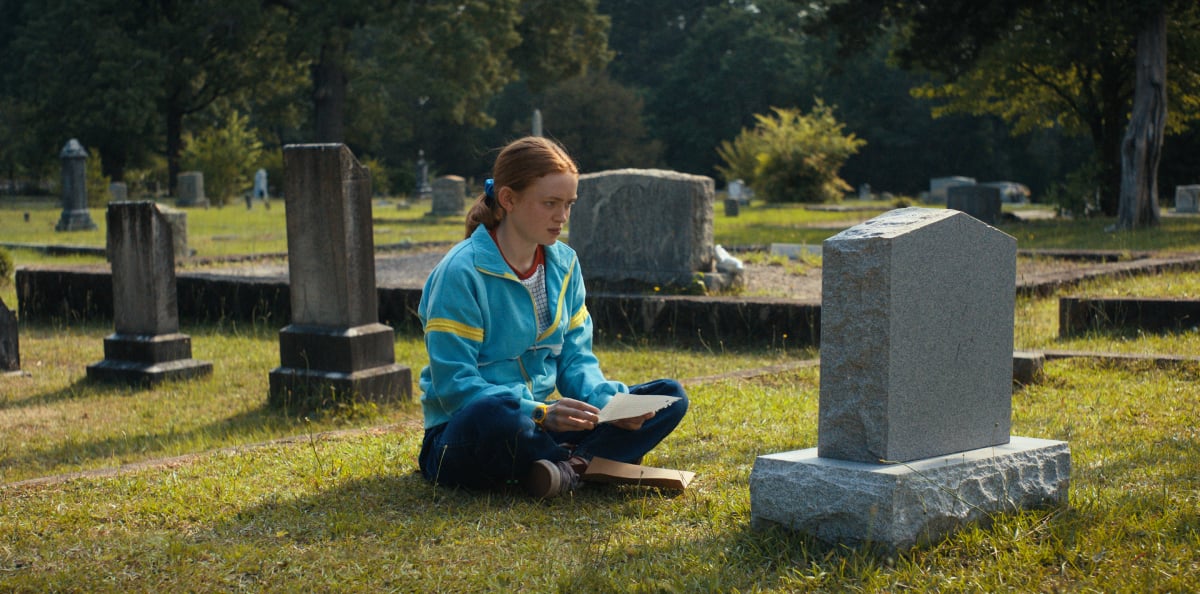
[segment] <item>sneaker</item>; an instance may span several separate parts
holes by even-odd
[[[540,498],[552,498],[573,491],[579,484],[579,476],[568,461],[554,462],[542,458],[534,463],[524,481],[524,486],[533,497]]]

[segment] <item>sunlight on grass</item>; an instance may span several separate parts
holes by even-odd
[[[1157,275],[1147,275],[1089,281],[1077,287],[1059,290],[1050,298],[1018,297],[1015,311],[1014,348],[1021,350],[1070,350],[1135,354],[1163,354],[1200,355],[1200,332],[1195,327],[1188,331],[1156,334],[1152,333],[1093,333],[1087,336],[1063,339],[1059,337],[1059,296],[1114,297],[1162,297],[1197,298],[1200,294],[1200,272],[1171,272]]]
[[[697,471],[697,480],[681,495],[632,487],[588,486],[568,498],[542,502],[507,492],[486,494],[433,488],[414,473],[421,432],[413,427],[324,436],[233,453],[209,454],[183,465],[6,491],[0,524],[0,589],[140,589],[152,580],[157,590],[223,590],[239,588],[304,591],[360,587],[373,590],[467,591],[520,589],[526,591],[782,591],[1010,590],[1190,591],[1196,589],[1199,502],[1200,452],[1194,446],[1200,410],[1189,385],[1200,379],[1200,366],[1166,370],[1064,361],[1050,364],[1047,381],[1014,395],[1014,434],[1070,440],[1075,461],[1069,507],[994,516],[990,527],[971,527],[928,548],[882,558],[860,550],[824,546],[781,529],[750,530],[748,479],[755,456],[814,445],[818,382],[815,368],[750,380],[717,382],[692,388],[693,412],[647,463]]]
[[[923,549],[892,555],[825,545],[779,528],[751,530],[748,481],[756,456],[815,446],[820,368],[798,367],[736,379],[713,376],[811,360],[818,352],[806,345],[691,350],[600,334],[596,350],[607,376],[630,384],[665,377],[688,380],[691,408],[680,428],[646,458],[649,465],[695,471],[698,477],[685,493],[592,484],[566,498],[537,502],[514,492],[480,493],[433,488],[416,474],[422,415],[417,402],[350,404],[300,419],[266,408],[268,372],[279,364],[278,325],[225,321],[181,328],[192,337],[193,357],[215,364],[212,377],[139,389],[87,382],[85,366],[100,361],[111,323],[21,325],[22,375],[0,379],[0,591],[664,591],[1050,591],[1179,592],[1200,590],[1200,447],[1200,364],[1103,363],[1082,359],[1050,361],[1042,382],[1014,389],[1012,434],[1069,441],[1073,456],[1068,506],[999,515]],[[1065,340],[1058,337],[1059,296],[1200,296],[1200,272],[1173,273],[1091,281],[1047,297],[1017,299],[1014,348],[1200,355],[1200,331],[1132,335],[1103,333]],[[1200,218],[1168,217],[1160,230],[1108,235],[1099,221],[1004,224],[1020,246],[1200,252]],[[728,245],[815,243],[878,212],[836,213],[754,205],[735,218],[716,213],[716,242]],[[269,210],[230,208],[189,211],[189,239],[202,255],[286,252],[283,203]],[[0,201],[2,241],[103,245],[102,231],[56,235],[57,203]],[[376,206],[376,244],[455,240],[462,235],[461,217],[430,219],[422,205],[402,209]],[[426,358],[421,337],[401,334],[395,340],[396,360],[418,373]],[[13,487],[13,481],[148,462],[144,469]],[[17,265],[65,260],[18,249]],[[0,286],[0,296],[15,309],[15,289]],[[191,455],[164,465],[155,460]]]

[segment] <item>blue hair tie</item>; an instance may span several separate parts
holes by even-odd
[[[494,190],[494,179],[489,178],[485,180],[484,189],[485,196],[490,199],[495,199]]]

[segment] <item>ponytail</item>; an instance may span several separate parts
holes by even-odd
[[[466,235],[468,239],[481,224],[488,230],[494,229],[504,217],[505,211],[494,198],[490,198],[486,193],[481,193],[468,212],[466,219]]]

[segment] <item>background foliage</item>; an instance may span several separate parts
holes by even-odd
[[[223,206],[251,191],[254,173],[262,161],[262,145],[258,135],[249,126],[248,118],[235,110],[230,110],[216,126],[204,130],[194,137],[188,139],[181,160],[185,169],[201,171],[204,175],[204,187],[206,196],[214,205]]]
[[[745,129],[731,142],[723,142],[717,151],[727,164],[717,168],[728,179],[743,179],[759,195],[769,202],[837,202],[851,187],[837,175],[840,168],[865,142],[851,134],[844,134],[844,125],[836,120],[831,107],[819,100],[807,115],[795,109],[774,108],[772,115],[756,115],[757,125],[752,129]]]
[[[244,115],[269,157],[286,142],[345,141],[359,158],[380,163],[395,194],[410,191],[417,154],[423,150],[433,173],[485,177],[496,147],[529,130],[533,109],[542,109],[546,133],[566,143],[589,171],[613,167],[662,167],[721,178],[717,148],[776,107],[809,111],[818,96],[837,108],[847,131],[869,143],[847,159],[840,175],[851,185],[912,196],[928,188],[929,178],[952,175],[1026,183],[1037,200],[1074,171],[1098,171],[1063,201],[1076,202],[1108,186],[1101,150],[1122,127],[1128,108],[1129,38],[1123,3],[1112,1],[1039,8],[1027,0],[993,3],[983,10],[961,0],[930,6],[886,0],[856,0],[833,4],[787,0],[665,0],[651,4],[629,0],[421,2],[387,0],[256,2],[170,0],[143,7],[114,0],[5,0],[0,12],[0,191],[28,193],[56,174],[56,149],[71,136],[103,155],[102,173],[135,186],[149,171],[165,193],[185,151],[185,133],[197,139],[230,109]],[[1170,2],[1171,118],[1158,182],[1168,203],[1174,186],[1192,182],[1200,139],[1190,128],[1200,109],[1200,37],[1195,3]]]

